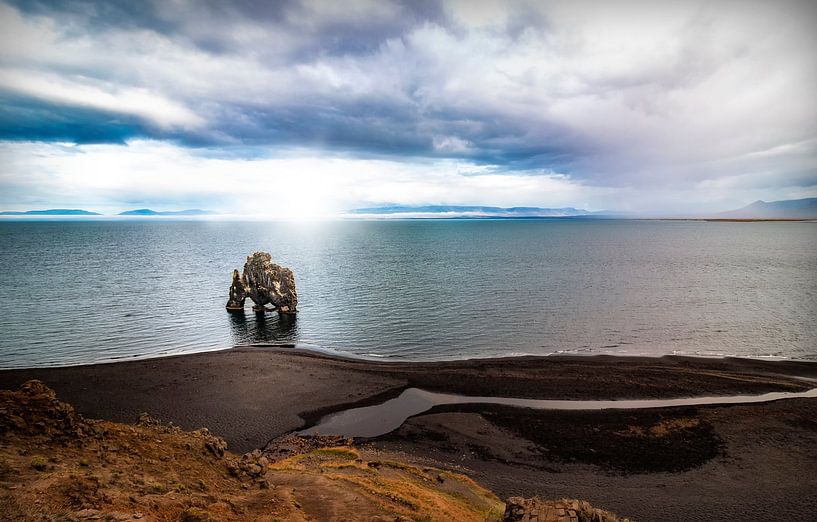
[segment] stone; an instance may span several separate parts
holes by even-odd
[[[36,379],[22,384],[16,395],[16,400],[0,410],[0,436],[9,436],[15,433],[19,435],[43,435],[55,442],[76,442],[95,434],[95,430],[92,424],[85,421],[83,417],[75,412],[72,406],[57,399],[55,392]]]
[[[618,517],[614,514],[604,510],[595,508],[585,501],[580,501],[573,499],[564,499],[556,501],[533,498],[512,497],[506,500],[506,508],[502,521],[507,522],[575,522],[582,520],[597,522],[629,522],[628,519]]]
[[[243,312],[245,299],[249,297],[254,303],[253,310],[257,312],[276,311],[282,314],[295,314],[297,310],[297,295],[293,272],[288,268],[272,263],[271,254],[264,252],[256,252],[248,257],[243,269],[243,273],[240,277],[238,270],[234,270],[232,276],[232,282],[226,307],[229,312]],[[271,305],[271,309],[266,306]]]
[[[244,304],[247,294],[244,284],[237,269],[233,269],[232,282],[230,289],[228,301],[226,306],[228,310],[235,311],[239,311],[244,309]]]
[[[258,449],[242,455],[240,459],[228,462],[227,467],[230,474],[234,476],[248,476],[251,478],[259,478],[265,475],[269,461]]]
[[[219,437],[211,435],[208,432],[206,435],[202,435],[205,439],[204,446],[212,455],[218,458],[224,457],[225,451],[227,447],[227,444],[225,440]]]

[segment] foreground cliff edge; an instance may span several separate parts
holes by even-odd
[[[0,500],[6,520],[172,520],[195,521],[222,520],[508,520],[618,520],[614,515],[591,507],[587,502],[512,499],[507,505],[466,476],[434,468],[408,465],[385,453],[352,447],[349,441],[335,437],[285,437],[265,453],[258,450],[239,456],[227,451],[225,441],[204,429],[186,432],[175,426],[162,424],[144,414],[135,426],[83,418],[68,404],[58,400],[54,391],[37,380],[24,383],[18,391],[0,391]]]

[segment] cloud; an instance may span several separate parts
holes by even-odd
[[[308,218],[336,216],[350,209],[388,204],[415,205],[427,204],[566,207],[570,206],[589,209],[645,210],[659,213],[693,211],[708,212],[737,207],[760,198],[785,199],[814,195],[814,190],[795,185],[783,185],[769,172],[751,176],[722,177],[683,188],[659,189],[644,187],[615,188],[578,182],[567,175],[551,171],[507,171],[500,165],[485,165],[463,160],[364,158],[313,148],[190,148],[155,140],[134,140],[124,144],[83,144],[0,141],[0,187],[0,210],[22,210],[34,208],[79,208],[110,213],[147,206],[159,210],[206,208],[229,214],[278,218]]]
[[[412,205],[435,201],[451,204],[465,204],[479,200],[511,206],[520,202],[531,206],[547,199],[562,207],[584,189],[562,176],[555,174],[531,176],[527,173],[499,174],[491,169],[460,167],[459,162],[446,159],[410,162],[381,159],[361,159],[324,151],[293,149],[258,151],[252,155],[242,150],[238,157],[204,149],[191,149],[157,141],[134,141],[124,145],[95,144],[78,146],[69,144],[0,142],[0,157],[5,165],[0,184],[15,188],[13,197],[0,197],[2,208],[24,208],[45,201],[115,212],[137,206],[190,207],[210,208],[229,213],[275,217],[314,217],[335,215],[351,208],[387,202]]]
[[[34,73],[17,69],[1,69],[0,74],[0,89],[14,93],[19,96],[40,99],[52,104],[81,108],[93,109],[104,112],[137,116],[155,124],[162,129],[177,127],[193,129],[200,127],[204,124],[204,120],[185,107],[145,88],[134,88],[99,85],[84,78],[66,79],[54,74],[42,73]]]
[[[817,56],[817,5],[807,1],[757,2],[591,2],[355,1],[207,2],[100,2],[78,1],[0,3],[0,136],[1,140],[122,144],[133,140],[160,141],[201,150],[306,150],[357,160],[427,167],[427,180],[437,179],[432,165],[455,164],[474,169],[484,166],[515,189],[526,189],[515,180],[558,173],[580,190],[568,204],[577,205],[609,190],[636,195],[648,189],[657,194],[729,186],[754,190],[761,178],[771,191],[808,191],[817,188]],[[447,187],[468,192],[468,184]],[[394,201],[383,189],[380,197]]]

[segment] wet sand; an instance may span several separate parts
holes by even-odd
[[[543,399],[630,399],[762,393],[773,391],[800,391],[812,387],[794,376],[817,378],[817,363],[789,361],[671,357],[652,358],[600,356],[526,357],[427,363],[391,363],[340,358],[298,349],[240,347],[228,350],[98,365],[0,371],[0,388],[13,389],[26,380],[38,378],[57,391],[58,395],[88,417],[133,423],[142,411],[187,429],[206,427],[226,438],[232,449],[243,451],[262,446],[271,438],[315,423],[323,414],[349,407],[378,403],[410,386],[434,391],[472,395],[489,395]]]
[[[540,412],[519,413],[498,408],[474,408],[470,411],[441,410],[413,418],[392,435],[367,443],[371,451],[384,451],[416,464],[426,462],[464,472],[503,498],[519,495],[547,498],[579,498],[636,520],[688,521],[739,520],[813,520],[817,501],[817,399],[794,399],[759,405],[664,410],[641,414],[619,414],[560,412],[556,415]],[[637,428],[651,428],[661,423],[678,426],[662,437],[637,436]]]
[[[404,452],[407,457],[461,468],[504,497],[510,494],[578,497],[638,519],[705,520],[735,517],[799,519],[817,509],[813,494],[817,476],[817,399],[793,399],[769,404],[662,409],[638,412],[541,412],[496,405],[455,405],[439,407],[409,420],[398,431],[366,443],[372,451]],[[139,361],[76,367],[0,371],[0,388],[14,388],[32,377],[43,381],[87,417],[133,423],[142,411],[190,430],[203,426],[226,438],[231,449],[240,452],[263,446],[270,439],[314,423],[327,412],[382,402],[411,386],[438,392],[547,399],[627,399],[749,394],[777,391],[801,391],[813,387],[817,378],[817,362],[671,357],[530,357],[430,363],[390,363],[343,359],[292,349],[244,347],[230,350]]]

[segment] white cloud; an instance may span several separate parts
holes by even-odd
[[[52,74],[11,69],[0,68],[0,88],[52,102],[76,107],[93,108],[116,113],[140,116],[157,125],[164,128],[179,126],[186,128],[197,128],[204,125],[204,120],[185,106],[143,88],[124,88],[113,85],[103,85],[88,78],[75,78],[69,79]]]
[[[203,153],[145,141],[108,149],[80,147],[62,155],[48,148],[53,161],[27,164],[28,169],[43,169],[69,186],[67,172],[114,202],[128,195],[167,193],[192,201],[198,196],[229,206],[254,194],[239,192],[224,181],[237,178],[250,187],[268,179],[295,186],[304,209],[311,182],[321,208],[372,202],[567,205],[601,208],[651,205],[676,208],[744,204],[747,198],[811,194],[817,186],[817,64],[814,2],[773,2],[588,2],[582,1],[444,2],[442,17],[409,13],[412,4],[362,1],[339,3],[314,1],[267,17],[241,12],[239,3],[220,8],[162,1],[154,13],[163,23],[99,23],[86,16],[41,10],[24,15],[0,1],[0,89],[60,104],[139,116],[160,129],[181,129],[176,136],[277,150],[301,146],[301,155],[261,160],[205,159]],[[81,177],[81,156],[96,158],[94,164],[118,173],[106,184]],[[3,159],[23,160],[23,149],[6,145]],[[5,183],[24,183],[5,165],[1,176]],[[30,190],[42,194],[48,189],[28,184]],[[194,183],[196,168],[207,178]],[[297,179],[276,172],[299,171]]]
[[[419,205],[427,204],[568,207],[621,210],[647,210],[655,212],[714,211],[737,207],[770,194],[781,199],[817,195],[816,190],[779,186],[770,191],[762,179],[717,178],[686,189],[612,188],[577,183],[564,174],[541,172],[502,172],[500,168],[453,160],[429,160],[397,161],[345,157],[313,149],[270,150],[258,159],[239,159],[204,149],[192,150],[157,141],[137,141],[124,145],[78,145],[8,142],[0,142],[0,185],[7,188],[0,200],[1,210],[21,210],[45,206],[79,208],[111,213],[142,207],[169,210],[188,208],[205,208],[231,214],[265,216],[275,218],[329,217],[353,208],[390,204]]]
[[[31,201],[53,200],[55,206],[87,206],[111,212],[143,205],[180,207],[204,206],[228,213],[289,217],[335,215],[351,208],[388,203],[419,205],[431,201],[449,204],[543,205],[565,206],[576,200],[577,194],[587,195],[583,188],[558,175],[499,174],[481,169],[460,169],[457,161],[447,160],[413,162],[357,159],[326,154],[319,150],[295,150],[277,151],[262,159],[242,160],[215,157],[157,141],[138,141],[125,145],[72,145],[0,142],[0,183],[23,187],[30,201],[1,198],[0,203],[6,207],[27,208]]]

